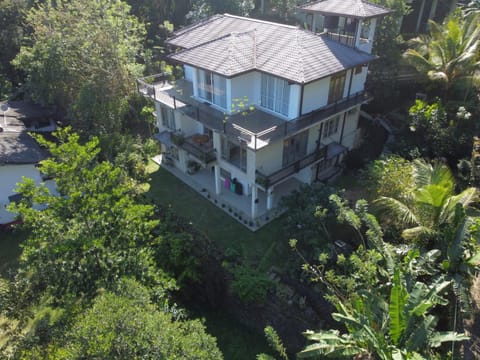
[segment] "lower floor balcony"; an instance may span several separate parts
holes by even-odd
[[[165,155],[159,155],[154,158],[155,163],[162,164],[164,168],[190,187],[233,218],[251,230],[256,231],[269,222],[284,213],[286,211],[280,205],[280,201],[282,197],[301,187],[303,183],[294,178],[291,178],[268,191],[259,190],[249,194],[232,191],[232,187],[226,187],[223,180],[218,188],[215,171],[212,167],[202,168],[193,173],[185,172],[178,168],[169,161],[165,161]],[[252,213],[252,207],[255,207],[255,213]]]
[[[190,136],[186,136],[181,133],[165,131],[155,135],[156,139],[169,148],[172,146],[176,146],[184,150],[193,158],[205,167],[216,161],[216,153],[213,144],[213,140],[209,135],[203,134],[195,134]]]
[[[319,163],[326,162],[342,154],[348,150],[345,146],[335,142],[325,145],[320,146],[316,151],[301,158],[291,163],[277,171],[267,175],[257,170],[256,175],[256,183],[263,188],[266,189],[282,182],[289,178],[308,166],[311,166]]]

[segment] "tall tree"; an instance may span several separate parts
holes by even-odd
[[[32,180],[25,179],[19,186],[19,191],[24,197],[20,203],[12,205],[12,210],[20,214],[31,234],[23,246],[23,252],[20,264],[20,274],[29,280],[30,290],[39,297],[45,293],[52,295],[58,299],[66,299],[66,295],[92,298],[99,287],[107,288],[123,276],[130,276],[154,289],[162,297],[175,283],[155,266],[153,254],[148,245],[153,238],[152,230],[159,224],[153,217],[153,206],[138,202],[136,186],[121,170],[106,162],[100,163],[96,162],[98,140],[94,138],[84,145],[79,144],[79,136],[64,129],[56,133],[59,144],[40,139],[40,143],[48,148],[52,156],[41,163],[40,171],[47,176],[55,178],[58,194],[51,193],[45,186],[36,187]],[[38,210],[38,204],[42,204],[42,210]]]
[[[107,133],[122,126],[119,115],[125,102],[125,96],[135,91],[134,83],[135,77],[141,76],[143,67],[138,61],[142,49],[144,28],[135,17],[129,14],[130,7],[121,0],[108,1],[104,0],[61,0],[57,1],[47,0],[30,9],[26,18],[26,25],[32,28],[32,36],[21,48],[19,53],[12,63],[26,74],[25,88],[34,100],[44,104],[53,104],[68,112],[69,117],[73,119],[78,128],[92,130],[98,133]]]
[[[478,200],[478,190],[474,188],[468,188],[459,194],[455,194],[455,184],[453,175],[448,166],[436,162],[433,166],[422,160],[414,160],[413,165],[413,190],[405,194],[398,194],[398,198],[388,197],[380,197],[375,202],[380,211],[397,217],[406,227],[402,234],[406,240],[428,241],[433,240],[442,235],[446,225],[452,225],[456,228],[464,219],[456,219],[458,206],[465,210]],[[445,250],[444,244],[434,243],[433,245]]]
[[[2,50],[0,53],[0,99],[2,96],[1,74],[3,73],[6,80],[11,85],[20,81],[18,74],[15,71],[11,63],[19,51],[22,39],[25,34],[25,30],[22,25],[24,18],[24,13],[31,4],[31,0],[0,0],[0,21],[2,25],[0,29],[0,44],[2,44]]]
[[[399,98],[398,94],[399,92],[397,78],[401,56],[401,48],[403,40],[399,33],[400,26],[402,17],[408,13],[408,8],[405,0],[373,0],[373,2],[388,8],[394,10],[394,13],[380,19],[377,24],[373,49],[373,53],[379,55],[379,59],[368,66],[371,73],[368,78],[368,85],[373,93],[375,99],[375,103],[380,107],[391,106],[392,102]]]
[[[420,72],[428,77],[428,79],[440,86],[444,100],[450,98],[454,99],[457,94],[461,94],[463,101],[471,93],[471,89],[479,80],[478,72],[480,68],[479,48],[480,44],[480,13],[465,17],[458,11],[447,18],[444,24],[439,24],[433,21],[429,22],[429,34],[411,40],[412,47],[404,53],[404,58]]]
[[[204,325],[198,320],[179,319],[174,313],[160,309],[155,304],[151,302],[149,290],[131,279],[122,279],[116,288],[99,294],[93,301],[93,305],[70,320],[60,334],[56,333],[46,347],[42,344],[26,346],[17,350],[18,358],[29,359],[55,359],[59,360],[90,359],[126,359],[130,360],[139,359],[176,359],[215,360],[223,358],[213,337],[205,333]]]

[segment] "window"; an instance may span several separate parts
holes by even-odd
[[[175,146],[170,146],[169,149],[169,151],[171,155],[171,157],[175,159],[175,160],[179,160],[179,155],[178,148]]]
[[[359,65],[355,67],[355,75],[356,75],[361,73],[363,69],[363,66],[361,65]]]
[[[290,87],[286,81],[282,79],[274,77],[270,75],[266,74],[262,74],[261,83],[261,106],[268,109],[281,114],[288,116],[289,109],[290,91]]]
[[[247,155],[246,144],[242,142],[238,143],[233,142],[226,138],[222,137],[221,142],[221,154],[222,158],[230,163],[244,171],[246,171],[247,165]]]
[[[175,130],[175,119],[173,109],[168,108],[161,106],[160,109],[161,116],[161,120],[163,127],[173,130]]]
[[[343,98],[344,88],[345,86],[346,72],[344,71],[340,73],[332,76],[330,82],[328,101],[328,104],[331,104]]]
[[[198,70],[198,95],[199,97],[224,109],[226,108],[226,78],[208,71]]]
[[[230,179],[232,178],[231,173],[226,170],[222,168],[220,168],[220,177],[224,179]]]
[[[337,133],[338,131],[340,116],[338,116],[336,117],[328,120],[324,123],[324,127],[322,139],[333,135]]]
[[[286,166],[305,157],[307,150],[308,135],[308,131],[304,131],[294,136],[284,140],[283,155],[283,166]]]

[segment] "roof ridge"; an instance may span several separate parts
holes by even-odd
[[[296,45],[298,48],[298,54],[300,55],[297,60],[299,64],[299,72],[302,82],[306,81],[305,80],[305,68],[303,58],[304,49],[299,37],[300,31],[296,31],[295,33],[295,37]]]
[[[174,54],[178,54],[201,47],[227,38],[235,36],[242,35],[247,34],[245,33],[231,32],[229,33],[228,33],[219,37],[212,39],[203,43],[200,43],[191,47],[187,48],[184,48]]]
[[[226,13],[222,16],[233,18],[240,19],[248,21],[261,23],[271,25],[283,27],[287,28],[296,29],[298,28],[298,26],[285,24],[254,18],[244,17],[227,13]]]
[[[206,25],[222,17],[222,15],[220,14],[215,14],[215,15],[208,17],[208,18],[197,21],[189,25],[182,27],[176,31],[173,32],[173,36],[169,37],[168,36],[167,42],[174,39],[179,36],[186,32]]]

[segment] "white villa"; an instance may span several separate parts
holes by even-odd
[[[369,63],[376,58],[371,53],[377,19],[389,13],[388,9],[359,0],[325,0],[307,4],[298,10],[306,13],[311,31],[292,26],[226,14],[214,16],[206,20],[175,32],[167,43],[176,50],[168,58],[183,67],[184,78],[175,80],[165,73],[138,80],[139,91],[155,101],[159,132],[156,136],[162,145],[161,164],[195,189],[201,191],[225,210],[233,208],[240,221],[254,228],[275,216],[274,210],[280,198],[301,184],[327,180],[335,174],[345,153],[359,144],[361,135],[358,129],[358,119],[361,105],[370,99],[364,90]]]

